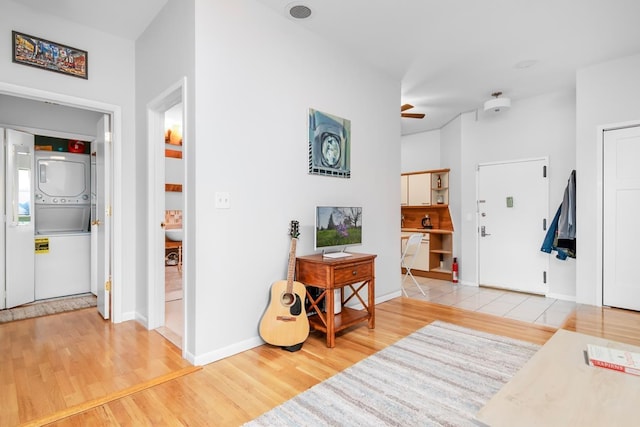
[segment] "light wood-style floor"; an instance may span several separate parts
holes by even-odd
[[[236,426],[248,421],[437,319],[463,326],[543,344],[556,330],[552,328],[407,298],[397,298],[376,306],[376,328],[370,331],[365,324],[351,328],[338,336],[335,349],[327,349],[323,335],[313,332],[300,351],[292,353],[264,345],[192,371],[180,357],[180,351],[155,332],[146,330],[134,322],[114,325],[102,320],[91,309],[0,325],[0,399],[2,406],[0,425],[9,426],[35,420],[32,425],[78,426],[111,425],[133,426],[146,425]],[[579,305],[563,327],[567,329],[640,346],[640,313]]]

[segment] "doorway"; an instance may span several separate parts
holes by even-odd
[[[187,141],[186,110],[185,106],[186,78],[173,85],[148,104],[148,135],[149,171],[148,190],[149,198],[148,245],[149,249],[148,328],[154,329],[185,352],[185,312],[188,264],[188,255],[184,245],[187,241],[186,203],[185,198],[187,192],[185,160]]]
[[[111,120],[106,133],[103,129],[102,137],[110,139],[110,148],[119,143],[120,139],[120,125],[121,114],[120,107],[103,103],[35,89],[0,83],[0,96],[11,108],[5,110],[2,118],[3,124],[22,131],[47,135],[55,137],[69,138],[71,134],[65,134],[59,131],[48,130],[46,125],[39,125],[39,123],[50,123],[41,111],[43,105],[64,115],[72,111],[78,122],[90,123],[92,130],[83,133],[87,135],[94,135],[96,131],[96,117],[108,116]],[[109,282],[109,287],[103,287],[105,310],[114,323],[122,321],[121,298],[121,290],[117,285],[120,281],[120,259],[111,257],[113,245],[118,245],[120,240],[117,236],[121,235],[119,228],[104,236],[110,243],[108,253],[103,260],[111,277],[105,277],[103,283]],[[19,111],[26,106],[30,109],[28,119],[17,120],[11,115],[15,109]],[[112,181],[112,166],[120,164],[120,158],[116,157],[105,171],[105,176],[108,181]],[[115,205],[120,205],[112,199],[109,205],[109,212],[115,211]],[[118,185],[112,188],[120,198],[120,186]],[[86,121],[87,117],[95,119]],[[33,252],[33,239],[31,246]]]
[[[544,223],[548,215],[548,181],[546,177],[547,159],[541,158],[479,165],[477,170],[478,242],[478,281],[479,285],[545,295],[548,289],[545,278],[548,267],[548,255],[539,250],[545,235]]]

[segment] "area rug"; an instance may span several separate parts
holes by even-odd
[[[244,425],[249,426],[453,426],[483,425],[474,419],[475,415],[484,405],[533,355],[541,346],[522,341],[481,332],[443,322],[436,321],[302,393]]]
[[[42,316],[75,310],[85,308],[97,306],[97,298],[91,294],[84,294],[79,296],[60,298],[37,302],[9,309],[0,310],[0,323]]]

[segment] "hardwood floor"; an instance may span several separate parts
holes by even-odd
[[[543,344],[556,330],[552,328],[407,298],[397,298],[376,306],[376,329],[370,330],[364,324],[353,327],[338,335],[335,349],[327,348],[322,334],[313,332],[300,351],[292,353],[264,345],[205,366],[194,372],[187,372],[188,364],[180,358],[180,352],[154,331],[147,331],[135,322],[114,325],[101,320],[91,309],[10,324],[0,325],[0,396],[3,406],[0,416],[0,425],[15,425],[39,418],[32,425],[47,423],[57,426],[115,425],[195,425],[238,426],[435,320],[441,320],[463,326]],[[584,306],[579,306],[563,328],[640,346],[640,314],[630,311]],[[56,411],[61,416],[71,415],[56,421]],[[171,372],[177,372],[175,379],[168,378]]]
[[[72,413],[71,409],[87,407],[87,402],[100,403],[104,397],[126,390],[134,390],[142,384],[151,384],[193,371],[194,367],[181,358],[181,352],[158,334],[147,330],[135,321],[113,324],[102,319],[94,307],[81,310],[0,324],[0,399],[2,406],[0,413],[0,426],[11,426],[33,420],[43,419],[53,413]]]

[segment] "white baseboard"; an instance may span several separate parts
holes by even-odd
[[[576,302],[576,296],[574,295],[567,295],[561,294],[549,293],[545,295],[547,298],[551,298],[565,301]]]

